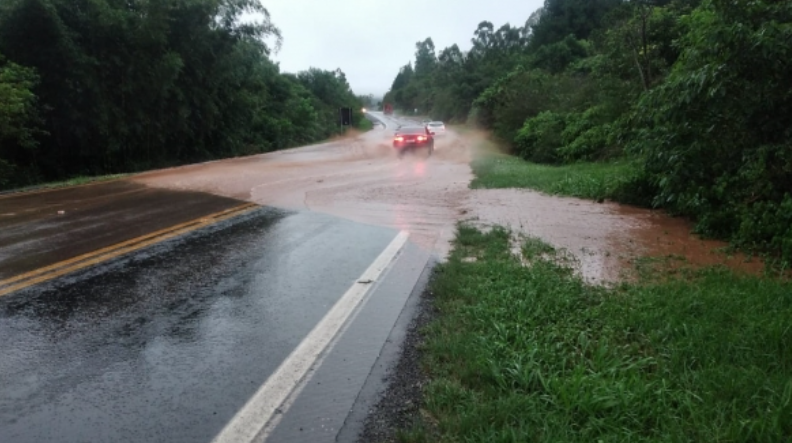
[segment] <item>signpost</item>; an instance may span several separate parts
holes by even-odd
[[[341,125],[344,126],[348,126],[352,125],[352,112],[351,108],[345,107],[344,108],[340,108],[340,117]]]

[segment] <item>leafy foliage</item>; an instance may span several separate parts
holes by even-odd
[[[738,242],[779,251],[786,259],[792,259],[789,202],[792,191],[792,84],[792,3],[761,1],[747,3],[713,0],[706,2],[686,19],[689,31],[681,41],[684,51],[665,82],[644,96],[637,107],[638,133],[630,144],[631,150],[645,159],[645,168],[659,191],[653,203],[696,218],[700,232],[721,236],[735,236]]]
[[[37,144],[35,136],[39,133],[39,122],[36,98],[32,91],[38,80],[34,70],[5,61],[0,54],[0,187],[12,181],[17,172],[13,162],[16,151],[27,150],[35,148]]]
[[[557,148],[561,143],[563,133],[567,123],[567,115],[561,114],[550,111],[544,111],[536,116],[527,120],[515,139],[515,148],[517,153],[522,157],[531,161],[539,163],[554,163],[558,162]]]

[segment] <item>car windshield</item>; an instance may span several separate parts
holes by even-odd
[[[428,124],[430,125],[429,126],[437,127],[445,125],[441,122],[432,122]]]

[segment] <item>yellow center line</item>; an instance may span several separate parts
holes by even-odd
[[[129,240],[29,272],[4,280],[0,282],[0,297],[25,288],[111,259],[181,235],[215,223],[235,217],[249,211],[258,205],[249,203],[199,218]]]

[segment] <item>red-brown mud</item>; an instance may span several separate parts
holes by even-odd
[[[760,262],[746,263],[742,257],[729,257],[716,250],[727,246],[720,242],[700,240],[690,234],[691,226],[683,220],[671,218],[659,212],[570,198],[553,197],[529,190],[472,190],[467,187],[473,175],[469,166],[476,144],[471,137],[450,133],[438,140],[435,155],[429,158],[421,152],[398,159],[389,144],[392,129],[377,129],[357,137],[303,148],[243,158],[152,172],[135,177],[134,181],[157,187],[205,192],[285,208],[314,210],[357,221],[410,231],[413,241],[444,256],[448,253],[457,221],[467,220],[483,225],[501,224],[528,235],[537,236],[574,254],[584,277],[593,282],[615,281],[624,277],[623,271],[635,259],[643,256],[678,257],[693,265],[723,264],[752,271],[762,268]]]

